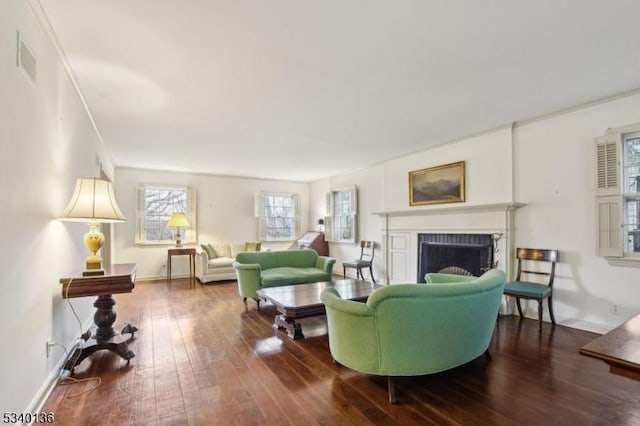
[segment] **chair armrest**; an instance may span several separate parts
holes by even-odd
[[[242,264],[234,261],[233,265],[236,271],[239,294],[243,297],[257,298],[257,292],[261,287],[261,269],[259,264]]]
[[[341,364],[361,372],[375,374],[379,367],[380,355],[377,334],[375,310],[363,303],[342,299],[334,288],[327,288],[321,294],[321,299],[325,306],[326,311],[330,350],[333,358]]]
[[[326,288],[321,294],[321,301],[324,303],[326,307],[332,308],[345,314],[357,316],[373,316],[373,310],[365,303],[342,299],[338,292],[333,288]]]
[[[324,271],[328,273],[332,273],[333,269],[333,265],[335,264],[336,260],[333,258],[325,256],[318,256],[315,267]]]
[[[457,275],[453,274],[437,273],[427,273],[425,276],[426,283],[436,284],[440,283],[444,283],[469,282],[477,279],[479,277],[471,276]]]
[[[195,259],[195,273],[196,277],[202,279],[206,272],[209,258],[206,252],[203,250],[201,251],[197,251]]]

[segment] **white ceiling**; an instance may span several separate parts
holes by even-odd
[[[40,0],[61,44],[115,164],[121,166],[308,181],[363,167],[499,126],[640,88],[640,2],[633,0],[449,0],[243,0]]]

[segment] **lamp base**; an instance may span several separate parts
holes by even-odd
[[[92,276],[105,275],[105,270],[103,269],[92,269],[90,270],[86,270],[82,272],[82,275],[85,276]]]

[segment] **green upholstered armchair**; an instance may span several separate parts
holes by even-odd
[[[330,351],[335,361],[354,370],[368,374],[388,376],[389,401],[396,402],[393,376],[413,376],[434,373],[453,368],[471,361],[484,353],[488,356],[488,349],[496,321],[505,282],[505,273],[500,270],[490,270],[478,278],[444,274],[427,274],[427,284],[399,284],[387,286],[377,290],[370,296],[366,304],[342,299],[334,289],[328,288],[320,296],[326,308]]]

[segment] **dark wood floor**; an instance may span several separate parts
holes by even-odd
[[[365,424],[580,425],[611,425],[640,424],[640,382],[609,374],[605,363],[578,354],[578,348],[594,338],[594,334],[558,326],[553,329],[547,324],[539,335],[535,321],[506,317],[500,318],[491,346],[493,361],[487,362],[482,357],[466,365],[444,373],[398,380],[398,405],[388,404],[386,378],[363,375],[333,364],[322,317],[307,319],[303,327],[308,339],[293,341],[270,328],[275,311],[270,305],[257,312],[253,303],[246,312],[233,281],[190,288],[186,280],[174,280],[171,288],[164,282],[138,283],[133,293],[116,296],[119,323],[129,322],[140,327],[131,346],[136,355],[129,365],[114,354],[104,351],[92,355],[76,368],[75,378],[101,377],[101,384],[93,391],[73,396],[94,386],[95,381],[56,387],[44,409],[55,412],[56,424],[83,425],[173,424],[177,425],[244,424],[266,425],[301,424]]]

